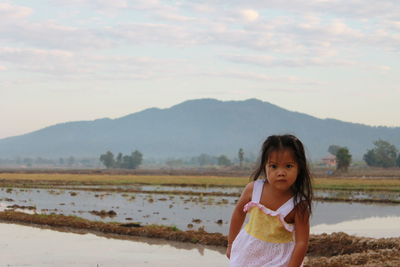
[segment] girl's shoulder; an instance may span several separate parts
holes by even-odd
[[[301,200],[301,201],[297,203],[293,210],[294,210],[295,214],[296,217],[300,217],[304,219],[310,217],[311,213],[309,209],[308,202],[305,200]]]
[[[252,200],[251,199],[254,187],[254,185],[255,181],[252,181],[248,183],[243,190],[242,193],[243,198],[248,199]]]
[[[252,192],[253,190],[255,181],[252,181],[250,182],[245,186],[244,191],[248,191]]]
[[[244,189],[242,193],[246,198],[247,199],[249,199],[249,201],[252,199],[253,193],[254,190],[262,190],[262,186],[264,185],[265,180],[261,179],[257,179],[257,180],[249,182]],[[255,189],[256,187],[259,189]]]

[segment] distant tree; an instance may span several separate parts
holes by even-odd
[[[210,164],[210,156],[206,154],[201,154],[200,156],[199,154],[197,161],[198,159],[198,164],[201,166],[206,166],[204,165]]]
[[[100,156],[100,160],[106,167],[107,168],[116,168],[131,169],[135,169],[142,163],[143,157],[142,153],[140,151],[136,150],[135,151],[130,154],[132,155],[123,155],[122,153],[118,153],[116,160],[115,161],[114,156],[112,152],[108,151]]]
[[[133,169],[133,166],[132,157],[128,155],[124,155],[122,158],[122,162],[120,168],[127,169]]]
[[[369,167],[370,166],[378,166],[378,161],[377,156],[374,150],[372,149],[370,150],[369,150],[363,155],[363,159]]]
[[[59,159],[59,163],[60,165],[64,165],[64,160],[61,156]]]
[[[352,155],[349,152],[348,148],[346,147],[342,147],[338,149],[336,153],[337,166],[337,170],[346,171],[347,171],[352,159]]]
[[[135,150],[135,151],[130,154],[132,155],[128,155],[120,156],[122,159],[119,167],[121,168],[128,169],[136,169],[142,162],[142,157],[143,159],[142,153],[137,150]]]
[[[339,149],[343,148],[337,145],[330,145],[328,149],[328,152],[333,155],[336,156],[337,153]]]
[[[101,155],[100,158],[100,160],[106,168],[113,168],[115,165],[115,161],[113,153],[109,151],[105,152],[107,153]]]
[[[229,158],[225,155],[220,155],[217,160],[218,160],[218,165],[223,166],[230,166],[232,163]]]
[[[131,154],[132,162],[132,169],[136,169],[142,162],[143,158],[143,154],[140,151],[136,150]]]
[[[122,153],[118,153],[117,157],[116,158],[115,167],[118,168],[122,168],[123,162],[123,155]]]
[[[395,146],[386,141],[382,140],[378,140],[374,142],[375,148],[368,150],[366,154],[364,154],[363,158],[367,165],[372,166],[388,168],[388,167],[392,167],[396,166],[396,160],[397,150]]]
[[[397,167],[400,167],[400,153],[399,153],[396,161]]]
[[[244,152],[242,148],[240,148],[238,152],[239,164],[240,162],[240,167],[242,167],[244,159]]]

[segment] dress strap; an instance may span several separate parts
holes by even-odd
[[[262,192],[265,179],[257,179],[254,183],[252,195],[252,199],[251,200],[252,202],[259,203],[260,201]]]
[[[294,206],[294,197],[291,198],[278,209],[279,213],[284,217],[285,217],[293,210]]]
[[[278,209],[279,213],[283,215],[285,217],[293,210],[294,206],[294,197],[292,197]],[[297,200],[297,202],[298,204],[301,200],[300,196]]]

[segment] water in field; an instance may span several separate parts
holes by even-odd
[[[216,193],[235,194],[240,195],[243,189],[242,187],[232,187],[210,186],[171,186],[149,185],[122,185],[110,186],[112,185],[102,186],[83,185],[81,186],[73,186],[76,188],[80,188],[85,189],[94,188],[98,189],[103,188],[117,189],[122,191],[125,190],[152,191],[156,192],[158,191],[181,192],[185,192],[212,193]],[[373,191],[367,192],[358,191],[338,190],[318,190],[314,192],[316,197],[325,197],[334,198],[363,200],[364,199],[392,200],[400,201],[400,194],[397,192],[377,192]]]
[[[242,187],[232,187],[210,186],[180,186],[182,185],[177,186],[169,185],[170,186],[154,185],[109,185],[105,186],[81,185],[79,186],[73,186],[76,188],[80,188],[84,189],[91,188],[108,188],[113,189],[128,190],[133,189],[131,190],[150,191],[168,191],[172,192],[174,191],[183,192],[188,191],[192,192],[213,193],[233,193],[240,194],[243,189]]]
[[[142,267],[151,266],[161,266],[161,267],[187,265],[194,267],[210,266],[211,267],[225,266],[229,263],[223,252],[225,248],[198,245],[153,239],[139,238],[135,240],[125,240],[111,239],[90,234],[65,233],[61,232],[18,225],[0,223],[0,235],[2,240],[0,246],[0,255],[1,261],[0,266],[41,266],[45,267],[55,266],[64,267],[77,266],[109,267],[132,266]]]
[[[219,232],[227,235],[229,222],[232,211],[238,197],[204,196],[196,196],[152,193],[154,194],[111,192],[98,192],[78,190],[38,189],[15,189],[9,190],[2,188],[0,192],[0,208],[13,205],[24,206],[36,206],[36,213],[74,215],[92,220],[113,221],[124,223],[129,222],[138,222],[144,225],[149,224],[158,224],[175,226],[183,230],[203,228],[208,232]],[[324,232],[336,232],[340,231],[360,235],[377,237],[400,236],[398,229],[392,229],[392,225],[397,225],[400,217],[400,204],[370,204],[335,202],[320,202],[316,201],[311,222],[313,232],[317,233]],[[102,211],[113,211],[117,214],[113,217],[100,217],[91,213],[93,211]],[[379,224],[374,219],[379,218]]]
[[[377,192],[373,191],[369,192],[354,191],[340,190],[319,190],[315,191],[315,197],[323,197],[336,198],[352,200],[363,200],[367,199],[378,200],[389,200],[400,201],[400,194],[397,192],[381,192],[377,191]]]

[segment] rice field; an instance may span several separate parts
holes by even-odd
[[[208,186],[243,187],[250,181],[248,177],[203,176],[199,175],[143,175],[121,174],[80,174],[58,173],[0,173],[0,186],[4,187],[18,185],[18,186],[41,185],[63,184],[68,185],[126,185],[132,184],[155,185]],[[324,190],[345,190],[368,191],[377,191],[400,192],[400,178],[366,178],[352,177],[318,178],[314,178],[314,188]]]

